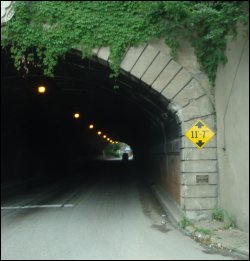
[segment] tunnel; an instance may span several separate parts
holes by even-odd
[[[99,164],[101,154],[109,142],[102,135],[107,135],[110,139],[121,141],[130,145],[133,150],[133,164],[140,168],[140,176],[148,181],[161,183],[165,189],[169,191],[176,202],[180,202],[179,173],[179,127],[172,112],[167,109],[169,101],[145,83],[122,72],[119,77],[114,79],[110,77],[111,71],[109,67],[97,59],[82,59],[80,51],[72,50],[57,64],[54,77],[45,77],[39,69],[31,66],[27,66],[28,74],[23,71],[17,72],[7,50],[2,50],[1,76],[2,106],[2,174],[1,178],[3,184],[17,180],[26,180],[39,178],[47,176],[59,177],[72,174]],[[174,148],[165,166],[165,160],[169,147]],[[46,86],[46,92],[42,94],[37,91],[38,86]],[[172,169],[170,175],[166,176],[166,168]],[[74,117],[75,112],[79,114],[79,118]],[[94,128],[90,129],[91,124]],[[102,134],[98,135],[99,130]]]

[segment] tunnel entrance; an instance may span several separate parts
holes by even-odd
[[[154,51],[150,45],[129,49],[121,65],[121,74],[116,80],[109,77],[111,72],[108,63],[109,52],[107,48],[100,48],[93,59],[82,59],[79,50],[73,50],[67,54],[64,60],[60,61],[55,71],[55,77],[51,78],[44,77],[36,68],[30,68],[27,75],[15,71],[12,61],[7,50],[2,50],[1,76],[2,88],[2,181],[15,178],[29,178],[49,171],[55,175],[63,172],[68,174],[82,166],[87,162],[92,162],[101,157],[109,141],[103,138],[104,134],[114,141],[122,140],[133,148],[133,159],[145,169],[145,178],[152,184],[157,184],[169,197],[179,209],[191,217],[203,216],[215,206],[216,200],[214,178],[210,179],[211,184],[196,184],[196,174],[204,175],[210,172],[215,178],[216,170],[214,157],[210,158],[211,150],[206,148],[202,153],[198,153],[190,142],[184,139],[184,131],[191,126],[198,117],[204,117],[213,123],[213,115],[204,109],[194,110],[207,101],[207,97],[200,89],[198,82],[181,67],[168,57],[163,63],[163,55],[158,51]],[[38,86],[46,86],[46,93],[37,92]],[[80,114],[76,119],[75,114]],[[94,130],[89,127],[94,125]]]
[[[110,71],[108,67],[95,60],[82,60],[77,51],[73,51],[58,65],[54,78],[47,78],[37,74],[30,74],[24,77],[13,72],[11,61],[7,53],[3,53],[5,62],[3,66],[3,103],[3,123],[4,129],[3,133],[4,159],[4,174],[11,176],[34,175],[38,170],[51,172],[72,171],[72,165],[80,167],[84,162],[102,159],[103,153],[109,144],[115,145],[118,140],[122,140],[133,147],[133,158],[147,169],[159,174],[155,176],[178,202],[180,202],[179,185],[179,136],[179,128],[173,115],[167,108],[169,102],[148,86],[134,81],[125,75],[121,75],[118,79],[114,80],[109,77]],[[128,153],[128,160],[132,155],[130,148],[121,143],[119,157],[124,158],[123,154]],[[164,158],[167,153],[172,153],[167,167]],[[166,168],[171,168],[171,178],[166,178]],[[38,93],[38,86],[45,86],[46,92]],[[167,152],[172,144],[174,149]],[[175,183],[175,189],[168,189],[173,187]]]

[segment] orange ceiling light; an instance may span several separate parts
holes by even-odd
[[[44,94],[46,91],[46,87],[44,86],[39,86],[37,89],[38,93]]]
[[[74,113],[74,118],[78,119],[80,116],[80,114],[78,113]]]

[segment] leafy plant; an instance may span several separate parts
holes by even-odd
[[[236,228],[236,222],[235,218],[226,212],[225,211],[225,215],[224,219],[225,223],[224,228],[227,229],[232,228]]]
[[[202,228],[196,227],[194,231],[195,232],[197,232],[202,233],[202,234],[211,236],[212,233],[211,230],[204,228]]]
[[[212,219],[219,221],[223,221],[224,219],[224,211],[220,208],[215,208],[212,212]]]
[[[54,69],[58,62],[72,47],[82,50],[83,58],[92,56],[91,50],[98,47],[109,46],[111,51],[110,57],[110,65],[113,72],[112,76],[116,78],[119,74],[121,60],[127,48],[146,42],[151,38],[165,37],[165,41],[172,49],[173,57],[179,48],[179,35],[183,35],[193,44],[197,58],[201,65],[201,69],[206,72],[211,82],[214,83],[218,64],[226,62],[225,52],[226,44],[229,35],[236,35],[236,23],[248,23],[249,16],[248,1],[127,1],[14,1],[15,16],[4,27],[1,47],[11,46],[11,54],[14,59],[16,68],[24,70],[25,74],[29,72],[28,68],[32,63],[37,69],[41,68],[46,76],[53,76]]]
[[[236,222],[235,218],[226,211],[220,208],[215,208],[212,213],[212,219],[223,222],[225,222],[224,228],[227,229],[231,228],[235,228],[236,226]]]
[[[189,219],[185,216],[183,216],[181,220],[179,222],[179,226],[183,229],[187,228],[186,227],[191,225],[191,223]]]

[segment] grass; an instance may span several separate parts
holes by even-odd
[[[212,219],[219,221],[223,221],[224,219],[224,211],[220,208],[215,208],[212,213]]]
[[[179,223],[179,226],[183,229],[187,228],[186,227],[191,225],[191,223],[189,219],[185,216],[183,216]]]
[[[236,222],[235,218],[230,215],[226,212],[225,211],[224,220],[225,223],[224,228],[227,229],[232,228],[236,228]]]
[[[212,233],[211,230],[204,228],[202,228],[196,227],[194,232],[197,232],[202,233],[202,234],[211,236]]]
[[[236,228],[236,222],[235,218],[228,213],[229,212],[222,210],[224,209],[219,208],[215,208],[212,213],[212,219],[223,222],[225,222],[224,229],[235,228]]]
[[[222,209],[220,208],[215,208],[212,212],[212,219],[215,220],[226,223],[224,225],[224,229],[235,228],[236,228],[236,222],[235,218]],[[188,218],[184,215],[180,221],[178,222],[180,228],[184,229],[188,226],[191,226],[195,228],[194,232],[199,232],[205,235],[210,235],[211,237],[211,230],[204,228],[194,227],[194,226]]]

